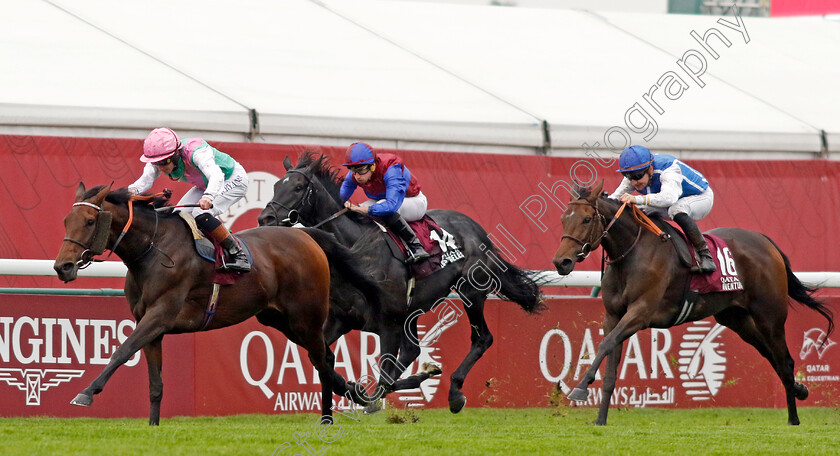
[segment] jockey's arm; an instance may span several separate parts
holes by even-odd
[[[644,204],[651,207],[663,208],[667,208],[675,204],[680,197],[682,190],[681,186],[683,177],[679,167],[676,163],[667,168],[660,173],[660,182],[661,184],[659,193],[652,193],[645,195],[636,195],[637,204]]]
[[[206,188],[204,191],[204,196],[208,196],[212,201],[221,191],[224,184],[224,173],[216,162],[214,153],[209,146],[203,146],[194,150],[192,154],[192,161],[201,172],[207,180]]]
[[[384,181],[386,186],[385,201],[379,202],[370,206],[369,213],[374,216],[383,217],[393,214],[401,207],[407,190],[410,179],[410,175],[407,170],[403,171],[400,166],[393,166],[386,171],[384,177]]]
[[[628,193],[632,194],[635,189],[628,178],[624,177],[619,185],[613,193],[608,197],[611,199],[618,200],[623,194]]]
[[[133,192],[136,194],[141,194],[149,190],[152,186],[156,178],[160,176],[161,172],[159,169],[150,163],[146,163],[142,174],[138,180],[128,186],[128,190]]]
[[[344,179],[344,180],[340,189],[340,196],[342,203],[347,201],[352,196],[355,191],[357,187],[357,183],[356,183],[352,172],[348,172]]]

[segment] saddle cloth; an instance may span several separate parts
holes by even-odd
[[[416,235],[419,241],[427,252],[430,254],[430,258],[417,264],[410,265],[410,269],[412,276],[416,279],[424,278],[441,269],[442,257],[443,253],[438,241],[431,238],[431,233],[436,232],[439,239],[443,236],[443,230],[429,215],[425,215],[422,219],[408,223]],[[408,249],[402,239],[390,230],[387,230],[390,240],[389,245],[394,252],[395,257],[405,260],[408,256]]]
[[[206,238],[198,227],[193,216],[183,211],[178,211],[178,213],[188,226],[192,234],[196,251],[199,256],[214,263],[215,269],[223,266],[223,258],[224,253],[221,246]],[[213,279],[213,283],[217,283],[221,285],[229,285],[235,283],[243,274],[235,272],[214,272]],[[253,265],[253,258],[250,250],[246,243],[239,236],[232,235],[246,254],[249,260],[249,264]]]
[[[706,240],[717,269],[713,274],[692,273],[690,279],[689,290],[695,291],[702,295],[708,293],[744,290],[731,253],[724,239],[712,234],[704,233],[703,235]],[[697,260],[695,251],[685,235],[681,230],[674,229],[679,235],[686,247],[690,255],[690,265],[695,264]],[[679,242],[672,238],[672,242]]]

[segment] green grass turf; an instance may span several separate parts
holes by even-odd
[[[316,414],[275,415],[245,415],[225,417],[184,417],[163,419],[160,427],[149,427],[143,419],[47,418],[0,418],[0,455],[123,455],[146,454],[175,455],[270,455],[286,441],[292,445],[277,455],[310,454],[296,443],[296,436],[307,432],[312,454],[333,455],[538,455],[547,454],[570,455],[836,455],[840,454],[840,409],[800,407],[801,426],[787,426],[786,411],[778,409],[737,409],[725,408],[682,410],[648,409],[612,409],[608,426],[594,426],[597,410],[562,407],[553,409],[465,409],[461,414],[452,415],[446,410],[386,410],[373,415],[359,415],[357,421],[337,414],[336,427],[323,434],[328,438],[339,436],[332,443],[323,443],[315,433]]]

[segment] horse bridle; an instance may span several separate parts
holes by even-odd
[[[108,260],[126,234],[133,221],[133,201],[137,200],[146,201],[158,196],[170,196],[172,191],[166,190],[157,194],[146,196],[140,196],[132,195],[128,200],[129,218],[106,258],[96,260],[95,256],[100,255],[105,252],[112,222],[112,214],[102,209],[102,207],[92,203],[83,201],[74,203],[72,207],[85,206],[98,210],[93,233],[89,242],[85,243],[66,236],[63,241],[74,243],[84,249],[75,263],[78,269],[84,269],[94,262],[103,262]],[[136,258],[130,261],[125,261],[126,264],[131,264],[142,258],[155,247],[154,243],[158,226],[158,215],[155,210],[155,228],[148,248]]]
[[[286,219],[281,220],[280,223],[289,226],[296,224],[300,219],[300,208],[305,203],[310,204],[311,198],[315,191],[312,185],[312,179],[303,171],[296,169],[291,169],[286,173],[296,173],[301,175],[307,180],[307,186],[304,195],[290,208],[274,200],[270,200],[267,206],[271,208],[276,218],[280,218],[277,209],[273,206],[278,206],[287,211],[288,215]],[[348,208],[343,208],[324,220],[312,226],[311,228],[317,228],[333,220],[348,211]]]
[[[276,218],[279,218],[279,213],[275,205],[287,212],[287,216],[288,217],[278,222],[287,226],[291,226],[298,222],[300,218],[300,209],[304,203],[309,203],[314,192],[311,178],[303,171],[296,169],[289,169],[286,174],[295,173],[299,174],[305,178],[307,183],[305,192],[297,202],[290,207],[288,207],[273,199],[268,202],[267,207],[271,208]]]
[[[561,243],[563,239],[569,239],[576,242],[581,245],[581,251],[577,255],[577,262],[581,262],[588,257],[592,250],[598,247],[622,213],[626,203],[622,207],[607,225],[606,218],[599,211],[597,205],[597,199],[595,204],[589,202],[584,200],[570,202],[569,205],[586,205],[593,208],[603,227],[606,226],[598,239],[592,242],[585,242],[573,236],[565,234],[561,236]],[[613,264],[625,258],[633,249],[639,241],[642,230],[642,226],[640,225],[635,239],[632,245],[623,254],[616,258],[606,261],[607,264]]]

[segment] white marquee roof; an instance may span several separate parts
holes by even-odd
[[[834,88],[840,72],[840,23],[822,20],[742,18],[750,40],[710,16],[617,13],[365,0],[200,0],[148,0],[132,2],[101,0],[7,0],[0,19],[0,56],[6,64],[0,75],[0,133],[142,138],[149,129],[166,124],[185,134],[200,134],[209,139],[289,143],[343,144],[362,138],[383,147],[527,153],[549,146],[552,154],[581,155],[580,144],[601,141],[610,126],[625,126],[625,112],[638,101],[658,124],[658,133],[646,144],[641,133],[631,132],[633,141],[661,150],[696,153],[729,151],[735,157],[748,150],[775,157],[811,158],[822,148],[821,130],[825,130],[830,151],[840,151],[840,93]],[[718,60],[705,55],[708,65],[702,89],[676,63],[688,49],[703,50],[688,32],[703,33],[712,26],[719,30],[733,43],[728,48],[711,37]],[[690,87],[676,100],[665,99],[661,88],[653,97],[665,112],[658,115],[642,97],[669,70],[686,80]],[[543,122],[551,131],[547,141]]]

